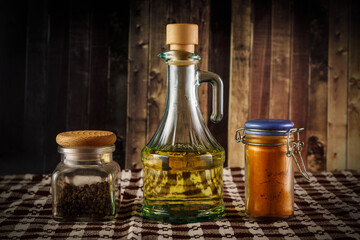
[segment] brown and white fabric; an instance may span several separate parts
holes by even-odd
[[[293,217],[284,221],[270,222],[258,222],[249,220],[244,213],[244,170],[239,168],[224,168],[224,200],[226,208],[226,215],[222,218],[215,221],[185,224],[172,224],[152,221],[141,218],[142,190],[142,170],[123,170],[122,174],[121,205],[119,218],[114,221],[101,223],[59,223],[54,221],[51,216],[50,175],[33,175],[29,174],[0,176],[0,239],[143,239],[301,239],[360,239],[360,172],[350,171],[312,173],[310,184],[297,173],[295,180],[295,209]]]

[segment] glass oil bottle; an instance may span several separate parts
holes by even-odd
[[[198,98],[198,88],[201,83],[211,83],[213,90],[213,106],[210,120],[215,123],[219,122],[222,118],[223,108],[223,85],[219,76],[213,73],[197,70],[197,64],[201,57],[193,53],[195,44],[197,44],[198,32],[198,26],[194,24],[168,24],[167,29],[167,44],[170,44],[170,50],[159,55],[167,63],[167,96],[165,109],[157,131],[142,151],[142,159],[144,175],[144,197],[142,211],[143,216],[150,219],[167,222],[182,223],[204,221],[215,219],[224,214],[223,192],[223,165],[225,158],[224,150],[211,134],[206,126],[199,107]]]

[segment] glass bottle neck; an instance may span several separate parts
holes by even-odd
[[[165,107],[169,111],[167,115],[172,116],[180,113],[179,117],[185,120],[190,120],[191,114],[195,114],[198,115],[198,100],[197,91],[199,84],[198,80],[196,76],[197,72],[197,66],[194,64],[185,66],[172,65],[168,65],[168,93]]]

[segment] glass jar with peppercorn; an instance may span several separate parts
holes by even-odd
[[[115,218],[120,202],[120,166],[113,159],[113,153],[115,149],[114,142],[116,141],[116,137],[114,133],[106,131],[95,131],[86,130],[82,131],[76,131],[64,132],[57,135],[56,140],[59,145],[58,151],[61,155],[61,161],[57,166],[52,175],[52,192],[53,214],[54,219],[58,221],[107,221]]]

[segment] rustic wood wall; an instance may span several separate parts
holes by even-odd
[[[156,130],[164,108],[166,95],[166,66],[157,54],[168,49],[165,43],[165,27],[167,23],[186,22],[199,24],[199,44],[195,51],[203,57],[198,68],[218,73],[224,81],[225,100],[225,112],[223,121],[216,126],[207,120],[211,111],[211,95],[207,86],[200,86],[199,97],[202,111],[212,133],[227,151],[227,166],[243,166],[243,146],[234,142],[234,131],[243,125],[246,120],[257,118],[285,118],[293,120],[298,127],[305,127],[306,131],[301,136],[306,143],[303,155],[310,170],[360,169],[360,7],[356,0],[339,1],[311,0],[183,0],[71,1],[45,0],[37,1],[15,0],[4,3],[0,9],[0,127],[2,136],[0,146],[0,174],[22,172],[47,173],[54,169],[59,160],[54,136],[61,131],[81,129],[104,129],[114,131],[118,137],[115,158],[125,168],[141,167],[140,151]]]

